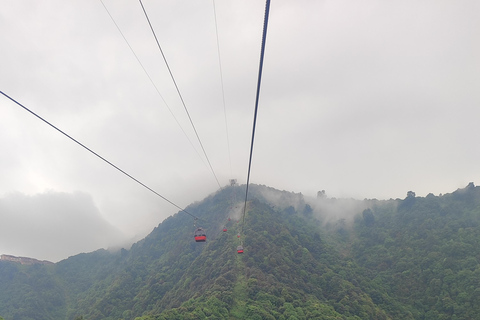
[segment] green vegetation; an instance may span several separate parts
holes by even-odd
[[[480,267],[478,260],[480,253],[480,190],[470,185],[466,188],[438,198],[431,194],[424,198],[416,198],[414,194],[399,202],[397,208],[391,204],[386,206],[382,204],[371,209],[376,221],[370,225],[363,219],[358,219],[355,228],[357,239],[353,245],[353,252],[356,261],[368,271],[368,276],[376,286],[369,292],[375,302],[389,311],[393,315],[397,314],[387,308],[393,298],[406,306],[410,319],[480,319],[479,289],[480,279]],[[387,295],[379,294],[378,287],[382,287]]]
[[[182,319],[348,319],[480,319],[480,189],[472,185],[443,196],[416,197],[414,192],[409,192],[404,200],[379,201],[375,200],[356,201],[348,200],[349,205],[359,207],[353,219],[327,220],[328,208],[341,208],[346,200],[322,197],[308,202],[303,195],[252,185],[242,238],[235,236],[242,230],[237,216],[227,223],[228,233],[221,230],[228,217],[241,210],[231,200],[240,199],[245,190],[240,187],[226,188],[198,203],[193,204],[186,209],[203,220],[196,223],[207,229],[208,239],[207,243],[194,243],[193,238],[193,219],[181,212],[167,219],[148,236],[130,249],[113,253],[103,250],[75,256],[51,266],[38,265],[26,266],[0,261],[0,312],[7,319],[116,319],[159,320]],[[242,239],[245,250],[245,254],[237,254],[235,249]]]

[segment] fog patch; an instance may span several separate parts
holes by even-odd
[[[366,209],[371,207],[376,200],[357,200],[352,198],[344,199],[328,198],[324,193],[320,193],[316,198],[307,198],[306,201],[311,207],[313,212],[313,216],[322,221],[323,225],[327,227],[340,228],[350,228],[353,224],[355,217],[360,214]]]
[[[228,218],[234,221],[239,221],[241,218],[243,214],[244,208],[244,202],[238,202],[229,210],[228,214]]]
[[[273,188],[264,186],[258,186],[252,185],[252,190],[258,198],[268,203],[273,206],[277,210],[284,210],[289,207],[293,207],[297,212],[304,210],[306,204],[302,193],[297,193],[277,190]]]
[[[311,217],[321,221],[324,227],[337,229],[340,228],[350,228],[353,224],[355,217],[362,214],[363,210],[374,207],[378,201],[375,199],[371,200],[367,199],[363,200],[359,200],[351,198],[329,198],[324,190],[318,192],[317,197],[306,197],[301,193],[282,191],[270,187],[259,185],[252,185],[251,190],[258,199],[267,203],[276,211],[289,211],[293,212],[292,207],[296,213],[302,214],[306,217]]]
[[[125,241],[125,236],[102,217],[91,196],[83,192],[63,193],[49,191],[41,194],[29,195],[18,193],[12,193],[0,198],[0,253],[29,257],[56,262],[67,257],[83,252],[88,252],[116,245]]]

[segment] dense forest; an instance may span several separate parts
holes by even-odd
[[[207,231],[207,240],[204,244],[193,241],[194,220],[182,211],[165,220],[146,237],[131,247],[114,252],[103,250],[74,256],[53,265],[22,265],[7,261],[0,261],[0,314],[5,320],[88,319],[160,320],[175,319],[349,319],[480,319],[480,189],[471,183],[467,187],[445,195],[420,197],[410,190],[404,199],[376,200],[330,199],[321,191],[314,200],[299,194],[257,185],[251,185],[244,221],[242,197],[245,193],[245,186],[229,186],[186,208]],[[236,250],[240,242],[244,245],[244,254],[238,254]]]

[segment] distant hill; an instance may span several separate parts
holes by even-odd
[[[0,260],[13,262],[22,264],[23,265],[41,264],[45,264],[50,265],[54,263],[49,261],[43,260],[38,260],[33,258],[25,257],[20,257],[9,255],[2,254],[0,257]]]
[[[251,185],[245,219],[241,219],[245,186],[227,187],[185,209],[201,219],[195,222],[207,230],[207,243],[197,243],[193,240],[194,220],[182,211],[167,219],[129,250],[114,252],[103,250],[75,256],[52,265],[22,265],[0,259],[0,315],[7,319],[149,319],[408,319],[480,319],[480,227],[480,189],[471,184],[465,188],[442,196],[416,197],[414,192],[408,192],[405,199],[375,200],[331,199],[320,193],[317,199],[309,199],[299,194],[257,185]],[[241,242],[244,248],[244,254],[237,254],[236,249]]]

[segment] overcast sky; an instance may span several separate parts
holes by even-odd
[[[378,198],[404,198],[409,189],[420,195],[446,193],[480,180],[479,118],[480,114],[480,2],[473,0],[350,1],[272,0],[250,182],[313,196],[323,188],[329,197]],[[99,0],[0,1],[0,90],[13,98],[173,202],[183,207],[220,189],[210,170],[138,1],[103,1],[136,54],[136,58]],[[4,97],[0,95],[0,252],[57,261],[72,255],[139,239],[178,209],[153,194]],[[228,178],[235,178],[243,185],[246,181],[265,3],[261,1],[215,1],[225,101],[224,108],[213,1],[158,1],[144,0],[144,5],[220,185],[228,185]]]

